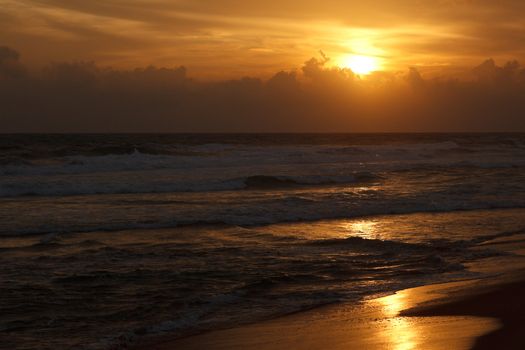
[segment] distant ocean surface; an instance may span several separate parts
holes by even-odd
[[[0,142],[0,327],[1,349],[120,349],[140,339],[167,333],[181,336],[256,321],[333,302],[354,301],[420,284],[481,276],[482,272],[468,267],[521,256],[516,247],[525,240],[525,134],[283,134],[1,135]]]

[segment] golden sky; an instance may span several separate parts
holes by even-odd
[[[193,76],[213,79],[246,75],[268,77],[278,70],[298,68],[310,57],[317,56],[320,49],[331,58],[331,64],[343,66],[347,56],[358,55],[372,56],[381,70],[404,70],[412,65],[424,70],[445,71],[477,64],[490,57],[499,62],[525,57],[525,1],[521,0],[324,0],[273,0],[259,1],[237,0],[0,0],[0,44],[14,48],[21,53],[23,63],[32,66],[41,66],[51,62],[74,61],[95,61],[98,65],[125,68],[150,65],[171,67],[185,65]]]

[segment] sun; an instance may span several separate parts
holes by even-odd
[[[381,67],[377,58],[372,56],[358,55],[345,55],[340,60],[340,66],[351,69],[355,74],[362,75],[366,75],[377,70]]]

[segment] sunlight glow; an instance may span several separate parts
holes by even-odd
[[[384,314],[388,317],[390,317],[389,327],[385,333],[388,337],[393,350],[411,350],[420,348],[418,340],[417,328],[412,325],[410,320],[405,317],[399,317],[398,315],[400,311],[406,308],[405,294],[401,293],[397,293],[377,300],[382,304]]]
[[[366,239],[378,239],[378,233],[376,229],[376,223],[372,221],[368,220],[361,220],[359,221],[354,221],[345,225],[345,229],[349,231],[348,237],[360,237]]]
[[[380,67],[379,60],[375,57],[371,56],[359,55],[347,55],[342,57],[341,57],[339,65],[345,68],[351,69],[355,74],[362,75],[366,75],[370,73],[379,69]]]

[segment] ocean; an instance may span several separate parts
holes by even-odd
[[[498,273],[489,266],[505,267],[516,263],[525,252],[525,134],[205,134],[1,135],[0,140],[0,292],[0,349],[123,349],[142,339],[167,334],[178,337],[267,319],[331,303],[356,302],[405,288],[437,282],[485,277]]]

